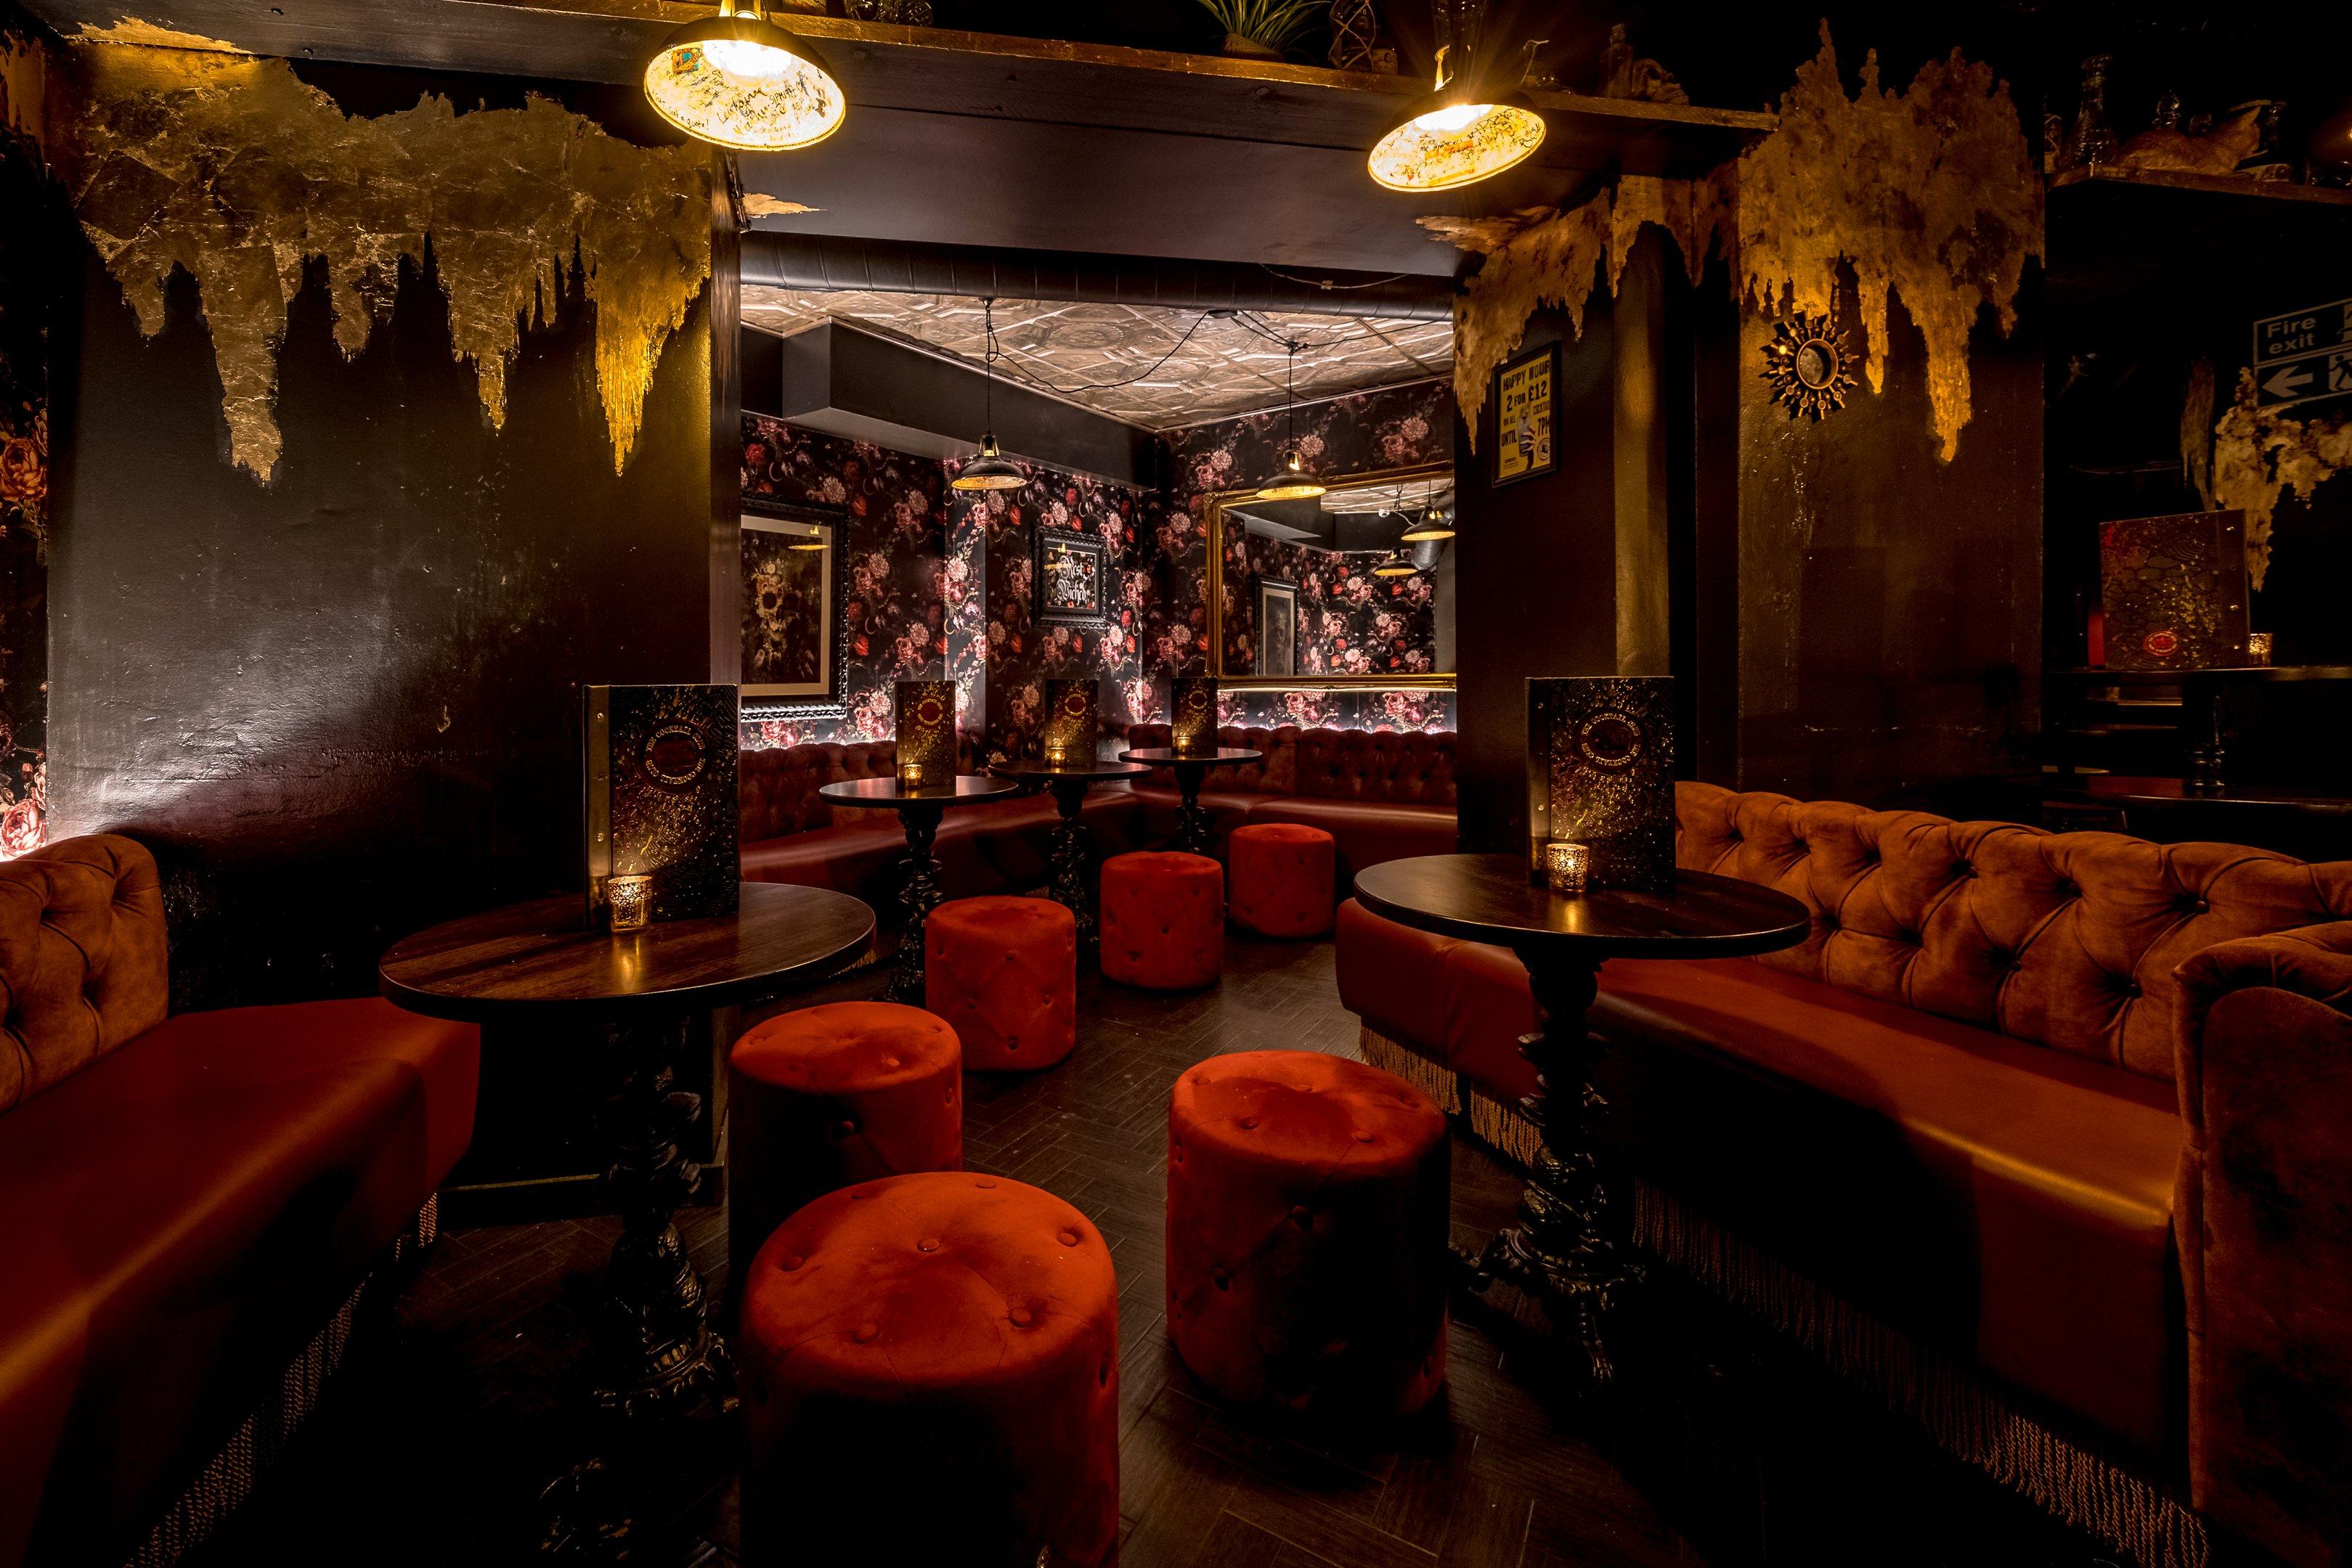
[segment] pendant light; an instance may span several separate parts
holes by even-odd
[[[1368,171],[1376,183],[1389,189],[1417,193],[1450,190],[1482,181],[1517,165],[1538,150],[1546,136],[1545,121],[1524,94],[1515,89],[1486,89],[1470,71],[1457,73],[1448,70],[1449,45],[1438,47],[1433,93],[1413,101],[1384,132],[1368,156]]]
[[[1256,492],[1257,500],[1285,500],[1316,498],[1327,494],[1327,486],[1307,471],[1303,455],[1296,437],[1295,363],[1299,343],[1287,340],[1286,380],[1287,443],[1280,457],[1278,475]]]
[[[1450,509],[1434,505],[1433,493],[1425,496],[1421,518],[1399,536],[1402,541],[1414,543],[1438,541],[1457,537]]]
[[[1024,470],[1003,455],[992,432],[992,365],[999,354],[992,321],[992,297],[984,299],[984,349],[983,361],[984,430],[979,455],[964,465],[951,483],[952,489],[966,492],[1016,490],[1028,483]]]
[[[646,68],[642,85],[651,106],[667,121],[698,139],[741,151],[784,152],[814,145],[840,128],[847,104],[839,82],[811,47],[766,18],[762,0],[719,1],[719,15],[681,27],[668,35]]]
[[[1399,578],[1415,575],[1418,570],[1402,552],[1399,551],[1390,556],[1372,568],[1372,575],[1381,578]]]

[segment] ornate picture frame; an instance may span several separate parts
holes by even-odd
[[[839,719],[847,717],[847,574],[839,559],[846,538],[846,512],[838,508],[796,505],[744,497],[740,504],[741,666],[739,676],[743,719]]]
[[[1559,381],[1561,359],[1559,343],[1553,342],[1511,358],[1497,368],[1489,401],[1496,413],[1490,471],[1491,483],[1496,488],[1555,473],[1559,461],[1560,421]]]
[[[1294,677],[1297,674],[1297,601],[1299,583],[1292,580],[1259,575],[1252,580],[1257,636],[1254,675]]]
[[[1097,535],[1040,527],[1035,532],[1034,622],[1040,626],[1065,626],[1087,632],[1107,629],[1111,616],[1111,569],[1107,543]]]

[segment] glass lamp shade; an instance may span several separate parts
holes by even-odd
[[[1377,183],[1392,190],[1421,193],[1448,190],[1480,182],[1517,165],[1538,150],[1546,136],[1545,120],[1517,90],[1486,94],[1461,86],[1449,87],[1414,102],[1372,148],[1367,169]]]
[[[724,15],[681,27],[667,37],[646,68],[643,86],[650,104],[667,121],[696,138],[742,151],[780,152],[812,146],[834,133],[845,117],[846,101],[839,82],[808,45],[759,15]]]
[[[1018,489],[1027,483],[1027,475],[1018,465],[1003,457],[992,433],[984,434],[979,455],[964,466],[950,483],[952,489],[969,492]]]
[[[1256,499],[1283,500],[1314,498],[1327,495],[1327,486],[1305,470],[1303,455],[1295,446],[1284,452],[1282,469],[1276,478],[1256,491]]]

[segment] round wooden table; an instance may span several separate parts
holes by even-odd
[[[631,1421],[678,1412],[731,1385],[724,1346],[709,1323],[701,1280],[685,1255],[672,1216],[700,1185],[700,1166],[680,1155],[679,1139],[701,1114],[700,1096],[671,1092],[672,1063],[692,1018],[719,1007],[758,1001],[845,967],[868,947],[876,927],[872,911],[856,898],[823,889],[747,882],[737,914],[661,923],[624,934],[588,928],[581,895],[545,899],[452,922],[404,939],[384,955],[379,971],[381,994],[409,1011],[478,1024],[519,1022],[573,1024],[600,1035],[611,1084],[605,1129],[614,1145],[605,1181],[624,1223],[607,1268],[608,1303],[597,1346],[582,1364],[583,1387],[593,1406]]]
[[[1098,937],[1088,871],[1092,857],[1091,833],[1080,818],[1085,797],[1096,785],[1147,776],[1150,768],[1139,763],[1097,761],[1055,764],[1040,759],[1018,759],[993,766],[992,772],[1024,785],[1044,787],[1055,800],[1059,816],[1052,852],[1050,896],[1070,910],[1076,923],[1077,940],[1082,949],[1091,950]]]
[[[1208,854],[1212,842],[1210,816],[1199,804],[1199,795],[1209,768],[1239,766],[1262,759],[1263,752],[1252,748],[1219,747],[1213,751],[1186,752],[1169,747],[1130,749],[1120,754],[1122,760],[1154,767],[1171,767],[1176,773],[1181,800],[1179,815],[1178,847],[1192,853]]]
[[[963,774],[939,784],[903,789],[896,778],[873,778],[841,781],[822,786],[818,794],[835,807],[898,811],[908,851],[898,900],[905,918],[885,997],[891,1001],[920,1006],[924,998],[926,928],[929,913],[945,899],[939,880],[940,866],[933,849],[940,822],[948,809],[1006,798],[1018,793],[1021,786],[1007,779]]]
[[[1556,1329],[1575,1337],[1591,1383],[1604,1384],[1613,1375],[1605,1321],[1641,1272],[1622,1248],[1595,1147],[1587,1021],[1602,965],[1609,957],[1699,958],[1752,955],[1796,946],[1809,931],[1810,912],[1787,894],[1738,879],[1695,872],[1679,872],[1670,893],[1599,890],[1563,895],[1531,879],[1527,861],[1516,856],[1452,854],[1390,861],[1358,872],[1353,894],[1364,908],[1393,921],[1444,936],[1510,947],[1528,971],[1539,1030],[1520,1046],[1538,1071],[1538,1092],[1522,1103],[1543,1143],[1522,1197],[1522,1223],[1497,1235],[1476,1261],[1480,1284],[1499,1277],[1538,1300]]]

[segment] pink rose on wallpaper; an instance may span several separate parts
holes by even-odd
[[[29,514],[40,505],[46,491],[45,444],[41,439],[45,416],[34,424],[34,434],[12,437],[0,449],[0,499],[17,504]]]
[[[848,499],[848,492],[842,479],[833,476],[828,476],[820,482],[819,494],[828,504],[840,505]]]
[[[43,812],[34,800],[26,799],[9,806],[0,817],[0,858],[15,858],[41,847],[46,838]]]

